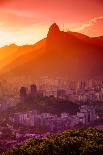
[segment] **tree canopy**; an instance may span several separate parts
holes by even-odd
[[[65,131],[64,132],[49,136],[50,137],[35,139],[28,140],[25,144],[17,146],[18,147],[13,148],[6,152],[1,154],[2,155],[103,155],[103,131],[102,131],[95,129],[90,128],[86,130],[79,129],[81,130],[78,130],[74,129]]]

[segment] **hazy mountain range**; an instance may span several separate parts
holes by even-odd
[[[46,38],[33,45],[28,45],[20,46],[20,47],[14,44],[0,48],[0,72],[1,76],[12,77],[16,77],[18,74],[19,76],[26,75],[31,75],[35,78],[47,75],[47,76],[54,77],[64,77],[70,79],[84,79],[91,78],[93,79],[98,78],[102,79],[103,77],[103,72],[102,74],[103,68],[103,36],[92,38],[89,37],[85,35],[75,32],[66,32],[60,31],[58,26],[54,23],[50,27]]]

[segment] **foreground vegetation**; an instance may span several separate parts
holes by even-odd
[[[47,138],[33,139],[30,140],[24,144],[12,149],[5,153],[0,154],[3,155],[103,155],[103,131],[98,131],[100,130],[89,128],[91,129],[83,130],[68,130],[61,133],[55,135],[51,135],[51,136]]]

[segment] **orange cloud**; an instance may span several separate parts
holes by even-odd
[[[98,26],[95,26],[98,22],[103,22],[102,20],[103,18],[103,16],[99,16],[101,17],[96,17],[90,20],[86,23],[75,23],[75,24],[74,28],[71,28],[70,30],[79,32],[84,33],[88,35],[91,35],[92,30],[90,30],[94,27],[94,31],[97,31],[97,28],[99,30],[101,35],[103,35],[101,31],[101,27],[103,26],[103,23],[99,24],[101,23],[98,24]],[[98,34],[93,33],[95,34],[92,34],[92,36],[95,35],[93,36],[98,35],[96,36],[100,35],[97,33]]]

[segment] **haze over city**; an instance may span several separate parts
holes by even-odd
[[[0,0],[0,155],[103,155],[103,1],[101,0],[20,0]]]

